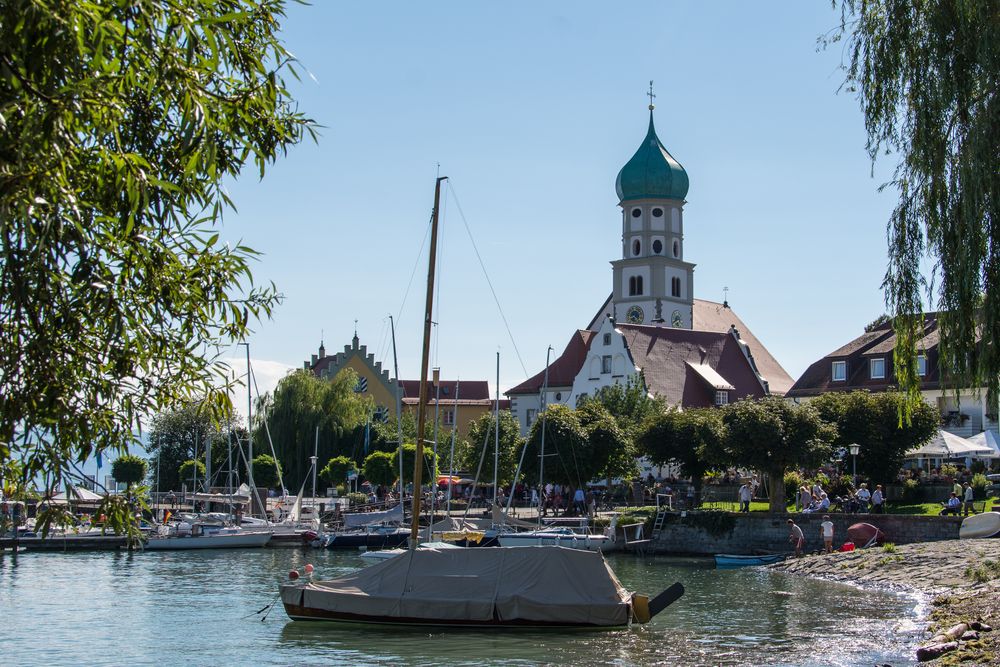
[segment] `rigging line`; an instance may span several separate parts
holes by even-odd
[[[513,336],[507,319],[499,300],[478,248],[476,244],[469,225],[463,211],[453,184],[449,183],[449,191],[454,198],[456,206],[473,248],[475,254],[491,292],[513,347],[518,360],[526,377],[529,375],[519,350]]]
[[[433,216],[433,210],[431,216],[428,220],[424,236],[413,267],[403,298],[396,316],[397,323],[402,320],[401,315],[409,294],[415,276],[420,264],[423,252],[430,234],[431,228],[431,223]]]
[[[433,366],[440,368],[440,327],[438,323],[441,311],[441,294],[442,278],[444,250],[444,240],[447,228],[446,224],[439,224],[436,270],[435,285],[436,290],[435,301],[433,306],[439,317],[435,321],[435,325],[432,331],[434,339],[434,362]],[[439,221],[445,220],[444,211],[447,206],[447,196],[441,198],[440,205],[442,211],[439,212]],[[446,180],[445,187],[449,187]]]

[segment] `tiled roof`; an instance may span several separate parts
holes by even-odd
[[[688,407],[701,407],[714,405],[716,385],[724,383],[733,387],[729,396],[730,402],[746,397],[761,397],[765,395],[764,389],[735,337],[727,332],[698,331],[678,328],[623,324],[615,326],[622,334],[635,365],[642,370],[647,388],[653,393],[664,398],[668,403]],[[697,370],[708,366],[710,380]]]
[[[460,399],[457,401],[457,407],[484,406],[493,406],[495,402],[493,399]],[[419,397],[409,397],[402,399],[402,404],[410,406],[419,404]],[[440,402],[441,408],[447,408],[456,405],[455,399],[447,399],[441,398]],[[509,399],[500,399],[499,404],[500,410],[506,410],[510,408],[510,403]],[[436,404],[435,399],[431,397],[426,404],[432,406]]]
[[[590,345],[596,333],[588,330],[577,330],[573,335],[562,354],[549,365],[548,374],[548,387],[571,387],[576,376],[586,359]],[[515,387],[506,391],[506,396],[514,395],[535,394],[539,393],[545,380],[545,368],[541,371]]]
[[[442,403],[449,401],[453,402],[457,392],[460,401],[464,399],[469,400],[491,400],[488,381],[460,380],[439,380],[440,394],[429,380],[428,385],[431,399],[439,395]],[[404,403],[407,398],[419,399],[420,380],[400,380],[399,383],[403,390]]]

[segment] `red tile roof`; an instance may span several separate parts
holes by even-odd
[[[577,330],[573,335],[562,354],[550,364],[548,371],[548,387],[571,387],[575,378],[586,359],[590,345],[595,335],[595,331],[583,330]],[[536,394],[540,392],[545,379],[545,368],[538,373],[515,387],[506,391],[507,396],[513,395]]]
[[[461,380],[439,380],[440,394],[431,382],[427,382],[431,401],[439,394],[441,402],[454,401],[457,392],[459,400],[489,400],[491,397],[487,381]],[[420,380],[400,380],[399,383],[402,388],[404,401],[409,398],[419,400]]]

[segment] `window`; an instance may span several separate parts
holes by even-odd
[[[453,409],[447,409],[443,411],[442,424],[446,426],[454,426],[455,422],[455,413]]]
[[[629,296],[643,295],[643,280],[642,276],[633,276],[629,278]]]
[[[633,208],[631,214],[633,218],[640,218],[642,213],[640,208]]]
[[[357,381],[354,390],[357,393],[362,393],[367,392],[368,380],[365,376],[360,376]]]
[[[661,218],[663,215],[663,210],[660,208],[654,208],[652,211],[652,216],[655,218]]]
[[[922,354],[918,354],[917,359],[917,374],[922,377],[926,375],[926,355]]]
[[[663,244],[661,240],[657,239],[658,240],[654,240],[652,246],[654,254],[661,254],[663,249]]]
[[[832,381],[846,381],[846,361],[834,361],[832,364]]]
[[[555,399],[556,401],[560,401],[562,400],[562,396],[561,392],[557,392],[555,395]]]
[[[373,419],[378,422],[383,423],[387,422],[389,415],[389,410],[384,406],[379,406],[374,412]]]
[[[885,358],[875,358],[870,360],[870,379],[881,379],[885,378]]]
[[[728,405],[729,392],[725,390],[717,390],[715,397],[715,405],[717,406]]]
[[[674,297],[681,297],[681,281],[679,277],[671,277],[671,295]]]
[[[602,374],[610,374],[612,370],[612,357],[609,355],[603,355],[602,358]]]
[[[632,251],[634,256],[639,256],[641,249],[641,243],[638,239],[633,241]]]
[[[603,345],[606,346],[610,346],[611,344],[611,340],[612,338],[610,333],[606,333],[604,334],[603,335]]]
[[[537,411],[536,409],[526,409],[526,426],[530,427],[536,419]]]
[[[679,257],[680,251],[679,241],[675,240],[673,242],[673,255],[676,259],[677,258]]]

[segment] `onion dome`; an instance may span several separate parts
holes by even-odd
[[[634,155],[620,171],[616,180],[616,190],[620,201],[654,198],[662,198],[683,200],[688,192],[689,184],[688,177],[684,169],[669,153],[657,137],[654,127],[651,104],[649,127],[645,139]]]

